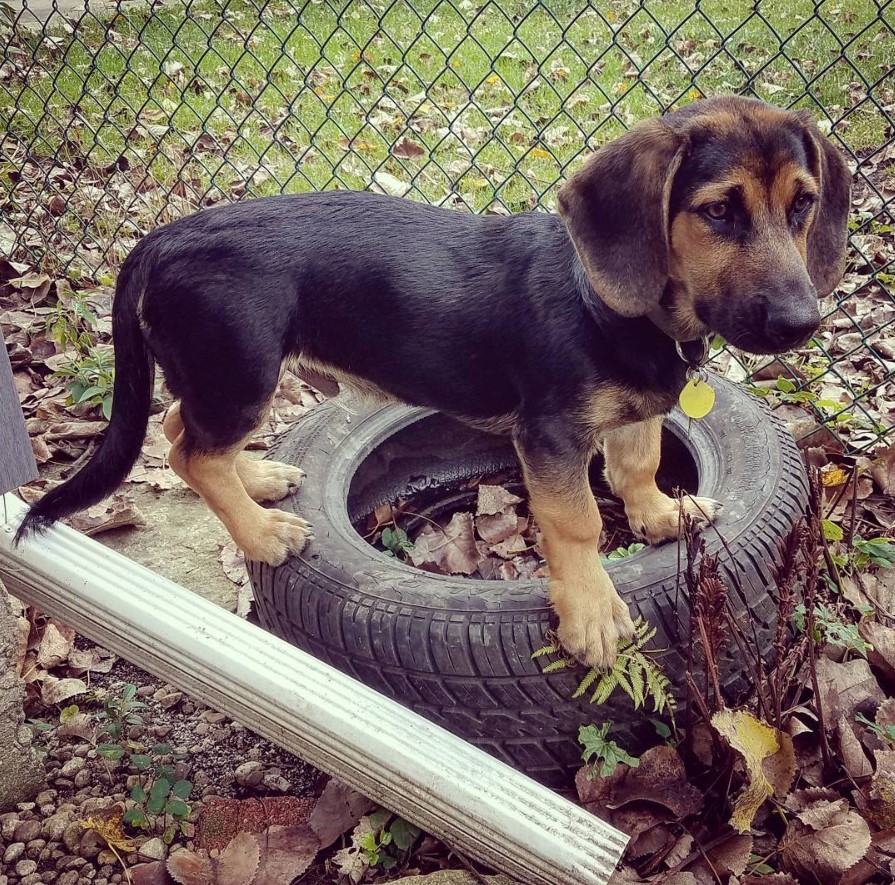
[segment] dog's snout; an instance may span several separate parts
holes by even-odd
[[[796,299],[786,298],[775,299],[769,303],[766,319],[766,337],[776,350],[787,350],[802,345],[807,342],[819,327],[821,318],[816,298],[812,290]]]

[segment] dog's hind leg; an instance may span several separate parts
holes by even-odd
[[[260,422],[260,417],[246,434],[234,442],[217,446],[208,444],[212,429],[202,424],[199,409],[195,415],[184,406],[182,411],[175,406],[164,421],[166,434],[175,435],[169,455],[170,466],[207,504],[223,523],[236,543],[250,559],[276,565],[282,563],[290,553],[300,553],[310,536],[310,527],[305,520],[291,513],[261,507],[252,497],[243,477],[246,464],[255,465],[241,450]],[[270,484],[273,471],[254,471],[250,468],[247,473],[253,492],[266,496],[281,489]],[[281,477],[275,480],[287,488],[290,479]],[[272,468],[288,466],[269,462]]]
[[[235,460],[236,471],[249,496],[255,501],[280,501],[299,488],[305,476],[304,471],[294,466],[271,460],[256,460],[249,457],[244,451],[240,451]],[[180,413],[180,402],[172,405],[165,417],[163,427],[166,437],[173,445],[184,431],[184,425]]]

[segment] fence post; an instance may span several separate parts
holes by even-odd
[[[17,644],[17,627],[4,586],[0,581],[0,812],[29,799],[45,784],[45,772],[39,759],[30,746],[30,733],[25,725],[22,704],[25,687],[15,671],[15,652]],[[37,471],[5,346],[0,349],[0,495],[36,477]]]

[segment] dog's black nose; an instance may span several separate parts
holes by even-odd
[[[787,310],[770,311],[768,316],[767,329],[767,338],[777,351],[785,351],[805,344],[819,327],[821,319],[816,303],[807,305],[800,309],[791,308]]]

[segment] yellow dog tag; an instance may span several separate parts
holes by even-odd
[[[715,400],[715,393],[711,385],[697,377],[693,377],[687,382],[679,396],[679,405],[685,415],[692,419],[700,419],[706,416],[712,410]]]

